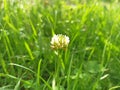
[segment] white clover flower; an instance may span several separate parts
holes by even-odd
[[[60,34],[56,35],[55,34],[52,38],[51,43],[50,41],[51,45],[51,48],[56,49],[66,49],[67,48],[70,41],[68,36]]]

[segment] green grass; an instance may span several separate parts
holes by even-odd
[[[108,1],[100,0],[80,0],[82,1],[76,0],[31,0],[27,2],[27,0],[13,0],[13,3],[9,0],[1,0],[0,3],[0,90],[119,90],[120,88],[120,42],[120,9],[119,2],[112,0]],[[51,39],[54,34],[61,34],[69,36],[70,40],[69,46],[66,51],[62,51],[58,52],[58,56],[54,53],[55,51],[51,49],[50,44]]]

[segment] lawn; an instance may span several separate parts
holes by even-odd
[[[120,4],[119,0],[58,0],[0,0],[0,90],[120,90],[120,30]],[[56,37],[52,42],[52,40],[55,35]],[[53,41],[57,39],[59,41]]]

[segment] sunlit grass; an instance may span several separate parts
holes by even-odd
[[[23,90],[113,90],[117,89],[119,90],[120,86],[120,77],[119,79],[120,74],[119,69],[120,71],[120,56],[119,58],[120,52],[120,33],[119,29],[120,25],[120,9],[118,0],[112,1],[107,0],[106,2],[101,0],[93,0],[89,1],[85,0],[78,1],[68,0],[67,1],[61,0],[30,0],[29,2],[25,0],[4,0],[0,2],[0,90],[6,89]],[[55,50],[51,48],[51,40],[54,34],[61,34],[65,35],[69,37],[70,41],[66,48],[61,50]]]

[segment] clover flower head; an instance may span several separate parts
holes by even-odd
[[[60,34],[56,35],[54,35],[51,40],[51,48],[56,49],[66,49],[67,48],[70,41],[68,36]]]

